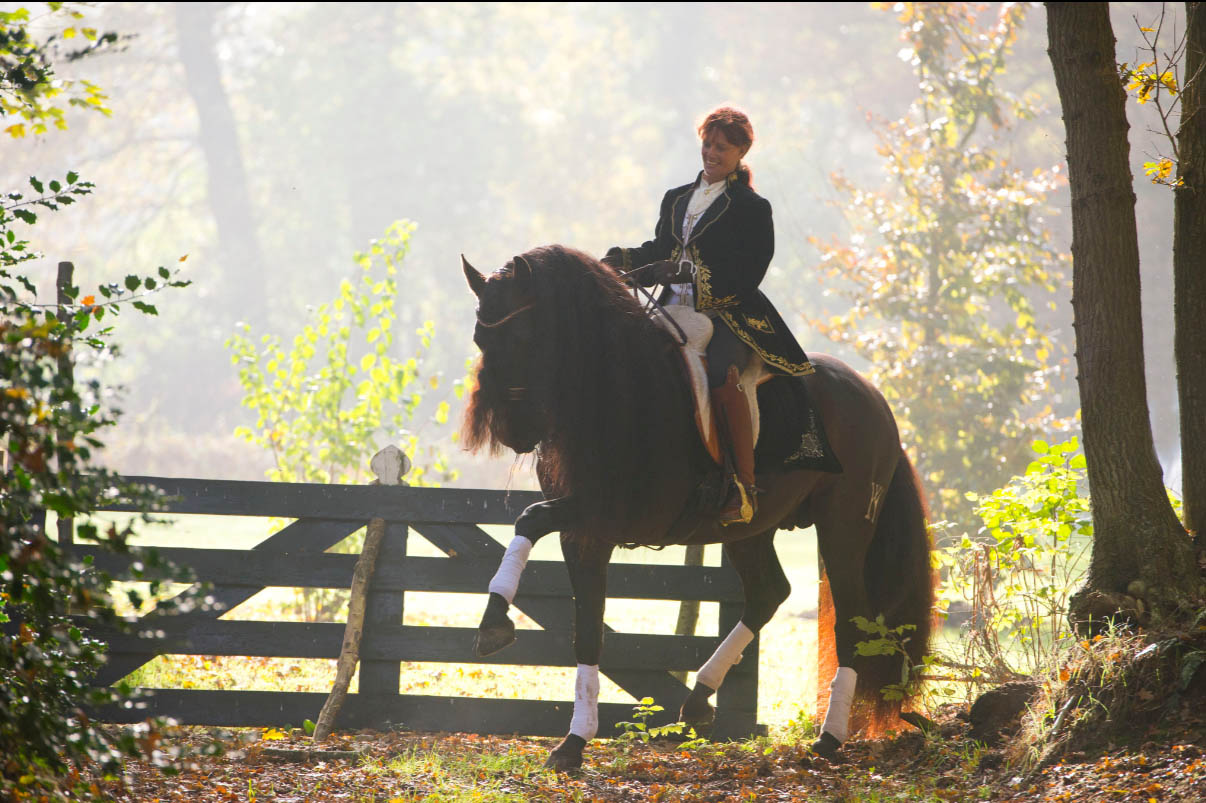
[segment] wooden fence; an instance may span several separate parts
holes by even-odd
[[[108,643],[109,662],[94,682],[109,686],[160,654],[338,658],[344,624],[226,620],[218,617],[269,586],[349,588],[356,556],[324,552],[377,517],[387,521],[386,535],[370,588],[359,672],[359,693],[348,696],[337,723],[340,728],[401,728],[503,734],[562,736],[568,726],[573,702],[400,695],[400,662],[425,662],[573,666],[571,592],[566,568],[560,561],[530,561],[513,605],[544,629],[517,631],[517,642],[495,656],[479,660],[472,651],[475,629],[402,625],[407,591],[484,593],[504,548],[478,525],[511,524],[522,509],[540,498],[536,493],[401,487],[326,485],[130,477],[166,493],[166,513],[290,518],[297,520],[249,550],[221,548],[221,521],[214,522],[214,548],[160,548],[159,553],[174,564],[191,568],[197,580],[210,583],[215,609],[175,615],[146,614],[127,633],[93,628],[89,634]],[[223,726],[295,726],[318,715],[327,694],[260,691],[153,689],[129,707],[115,706],[94,713],[108,722],[134,722],[151,715],[172,717],[183,723]],[[719,642],[716,637],[628,634],[608,630],[601,672],[638,700],[649,695],[668,709],[657,722],[673,721],[688,689],[669,673],[699,668]],[[743,611],[740,581],[730,567],[652,566],[615,563],[609,568],[608,595],[615,598],[718,601],[721,636],[735,625]],[[757,733],[757,639],[718,692],[715,738],[740,737]],[[128,576],[129,561],[98,549],[76,544],[73,549],[116,577]],[[599,709],[601,737],[617,733],[614,723],[632,718],[632,704],[603,703]],[[406,556],[407,539],[418,534],[447,557]]]

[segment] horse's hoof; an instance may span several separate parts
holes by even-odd
[[[701,692],[697,686],[688,696],[680,709],[679,720],[694,729],[699,736],[706,736],[711,732],[715,717],[715,710],[708,700],[709,695]]]
[[[823,732],[820,738],[810,746],[810,751],[819,756],[834,764],[839,763],[839,750],[842,744],[836,738],[827,732]]]
[[[583,752],[587,741],[572,733],[567,735],[559,745],[551,751],[544,765],[546,769],[553,769],[559,771],[569,771],[581,768],[583,761]]]
[[[487,626],[480,626],[474,641],[474,650],[477,657],[486,657],[496,653],[515,642],[516,638],[514,623],[507,618],[504,623]]]

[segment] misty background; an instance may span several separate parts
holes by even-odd
[[[273,457],[233,436],[234,427],[254,423],[224,342],[241,322],[289,340],[302,327],[307,310],[335,298],[341,281],[358,273],[352,257],[398,218],[418,223],[402,270],[394,352],[403,357],[415,352],[418,328],[431,319],[436,329],[423,371],[441,376],[412,423],[424,443],[443,444],[463,487],[533,487],[532,473],[506,459],[470,458],[451,440],[463,407],[453,388],[476,352],[471,341],[475,303],[460,272],[460,253],[487,273],[530,247],[557,242],[600,255],[611,245],[635,245],[650,237],[664,190],[693,180],[700,164],[696,124],[715,106],[733,103],[750,113],[757,139],[748,157],[757,189],[773,204],[778,248],[763,287],[805,348],[858,361],[809,327],[808,319],[844,311],[822,281],[810,235],[826,241],[849,233],[829,177],[838,170],[857,184],[876,188],[888,180],[872,126],[903,116],[918,89],[913,69],[900,55],[899,25],[892,11],[863,4],[493,4],[117,3],[82,9],[90,26],[127,35],[122,51],[57,68],[62,78],[86,77],[106,90],[113,116],[76,114],[69,132],[4,145],[0,176],[6,187],[72,169],[97,185],[94,196],[39,223],[35,241],[46,257],[25,267],[50,301],[57,262],[70,260],[84,288],[164,265],[193,281],[191,288],[157,295],[158,321],[123,315],[116,328],[125,359],[87,367],[122,385],[122,423],[109,434],[102,461],[123,473],[261,480]],[[1156,151],[1153,112],[1130,101],[1131,144],[1141,248],[1147,383],[1155,440],[1170,486],[1178,486],[1175,372],[1172,359],[1171,190],[1146,182],[1142,165]],[[1009,57],[1004,82],[1013,92],[1033,94],[1041,112],[1008,132],[1007,157],[1024,170],[1064,163],[1063,127],[1046,48],[1045,11],[1034,6]],[[1111,4],[1120,61],[1137,62],[1138,28],[1160,13],[1160,3]],[[1061,251],[1071,248],[1066,184],[1050,197],[1046,220]],[[1072,352],[1071,304],[1061,302],[1049,323]],[[447,425],[429,420],[441,400],[453,406]]]

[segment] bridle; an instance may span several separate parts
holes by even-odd
[[[533,301],[512,311],[496,321],[490,322],[483,320],[479,309],[476,314],[478,326],[489,329],[498,327],[516,317],[522,313],[532,309],[537,302]],[[512,402],[526,401],[528,389],[526,386],[511,386],[506,389],[506,400]]]
[[[480,309],[477,313],[477,323],[484,328],[495,328],[507,322],[522,313],[534,307],[536,302],[533,301],[512,311],[498,320],[491,322],[487,322],[482,319],[480,313]]]

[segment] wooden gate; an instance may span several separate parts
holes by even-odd
[[[370,588],[359,670],[359,694],[348,695],[337,723],[340,728],[388,728],[556,736],[566,732],[573,702],[400,695],[400,661],[572,666],[572,598],[567,571],[560,561],[530,561],[513,604],[544,629],[517,631],[517,643],[497,655],[480,660],[472,651],[474,628],[402,626],[406,591],[484,593],[505,550],[478,525],[511,524],[522,509],[541,498],[538,493],[427,488],[302,484],[131,477],[131,481],[156,487],[165,494],[165,513],[291,518],[296,521],[249,550],[221,548],[220,525],[212,549],[159,548],[160,555],[211,584],[215,609],[171,616],[151,613],[134,622],[130,633],[93,628],[89,634],[108,643],[109,661],[94,683],[109,686],[160,654],[338,658],[344,624],[223,620],[218,617],[269,586],[349,588],[357,556],[324,552],[377,517],[387,521],[386,535]],[[108,722],[135,722],[152,715],[173,717],[182,723],[224,726],[295,726],[318,715],[327,694],[261,691],[152,689],[131,708],[116,706],[95,713]],[[649,695],[666,708],[658,722],[673,721],[688,689],[669,673],[699,668],[718,643],[718,638],[619,633],[608,628],[601,672],[638,700]],[[732,567],[647,566],[615,563],[608,570],[609,597],[667,600],[719,601],[719,634],[727,634],[741,616],[743,595]],[[756,734],[758,643],[755,639],[718,693],[715,739]],[[129,560],[78,544],[73,549],[116,577],[129,576]],[[614,723],[632,718],[631,704],[603,703],[599,708],[601,737],[617,733]],[[406,556],[407,538],[418,534],[447,557]]]

